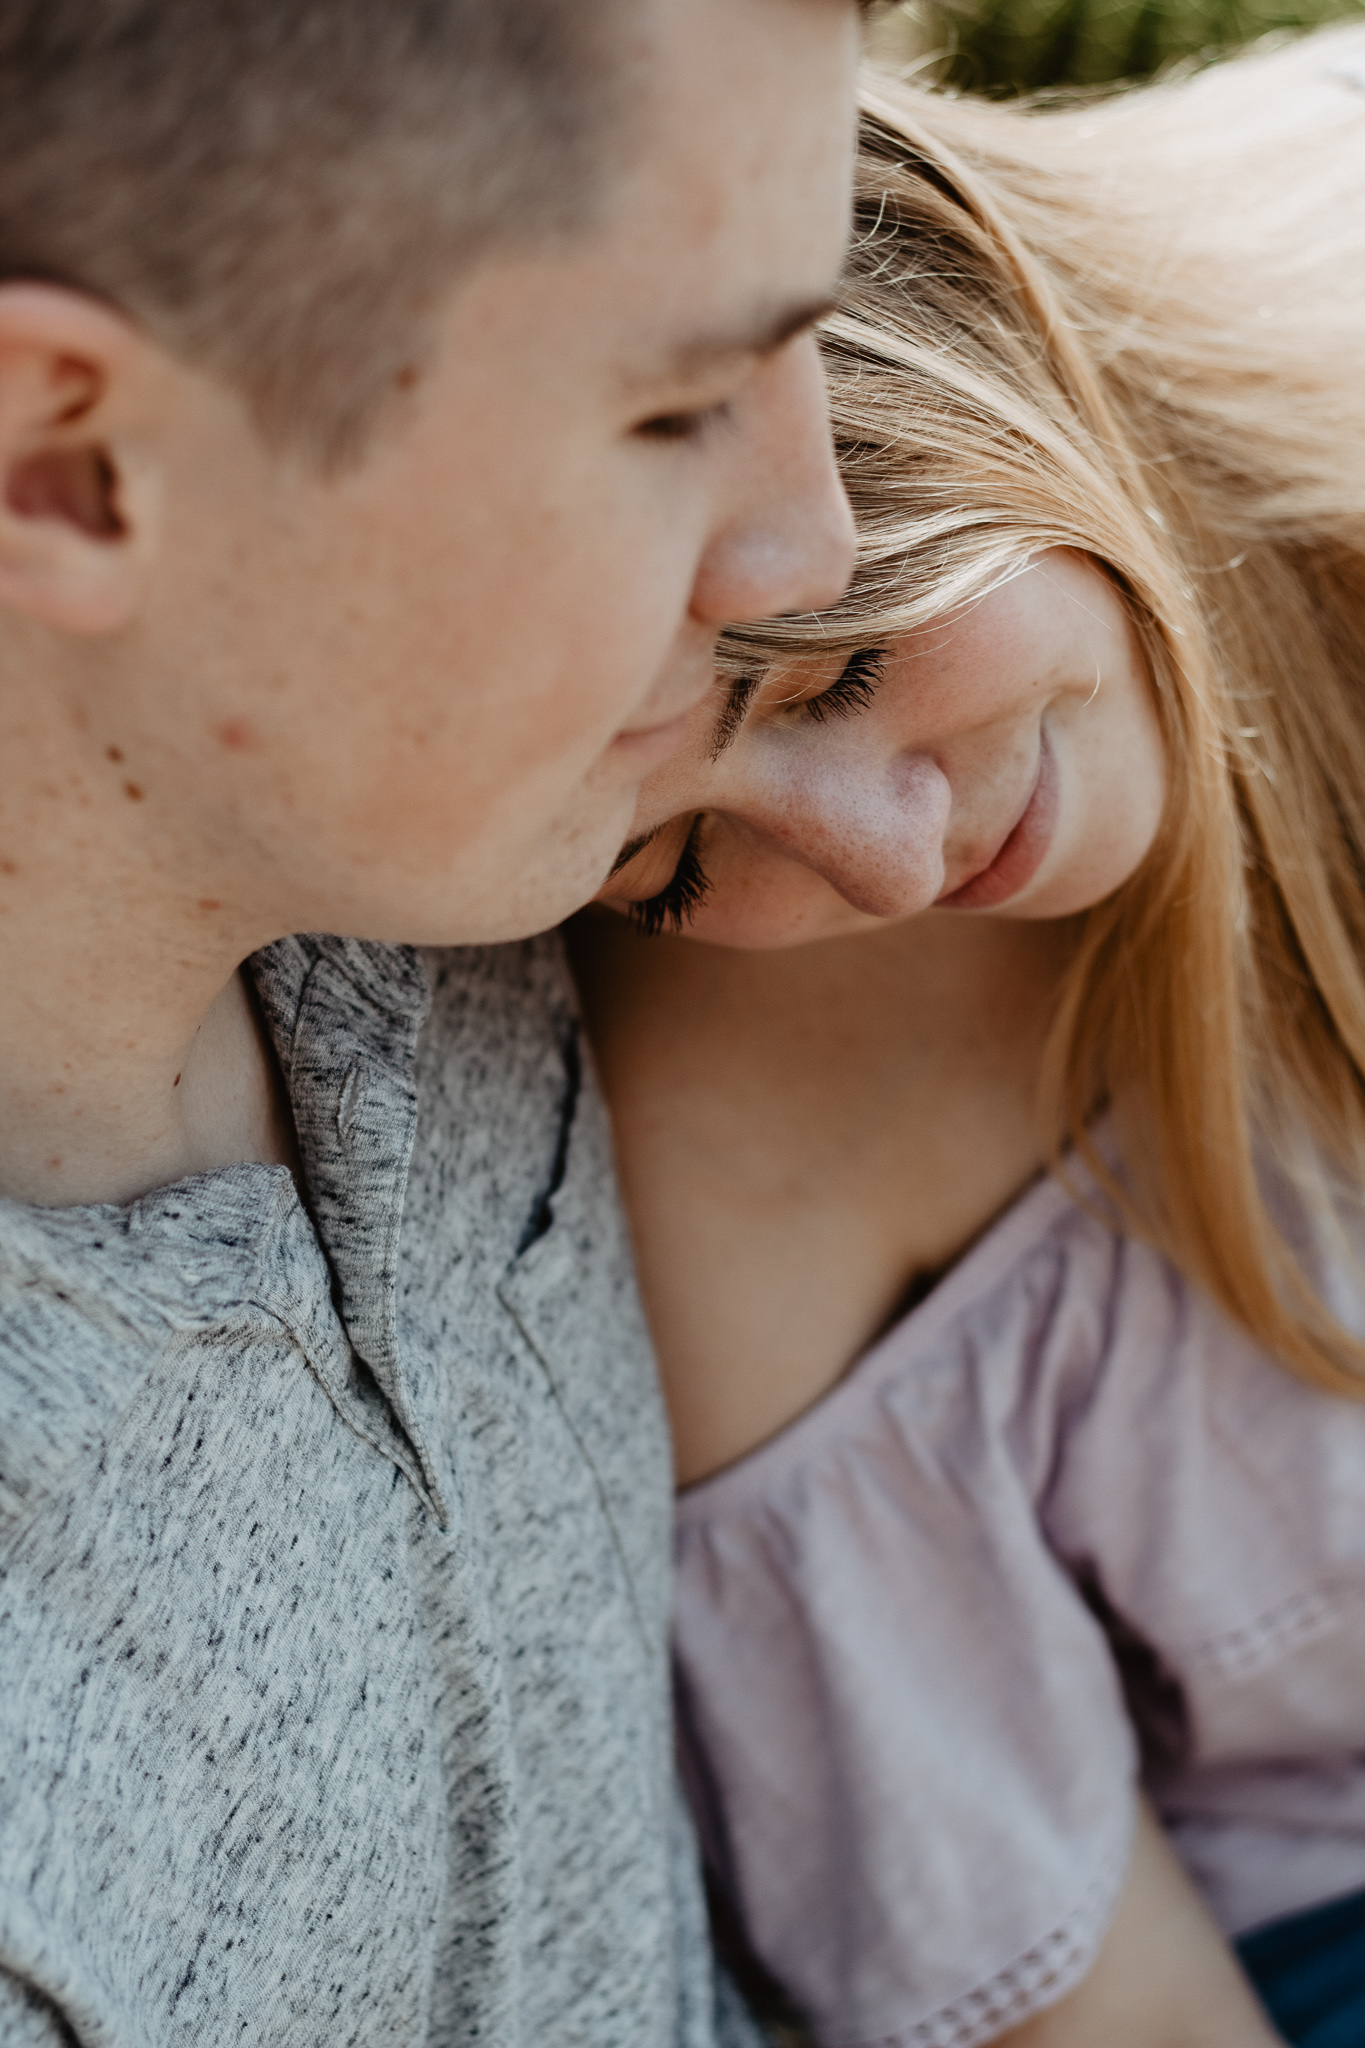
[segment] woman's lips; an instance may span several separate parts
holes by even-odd
[[[1049,850],[1055,828],[1058,805],[1056,764],[1046,732],[1040,734],[1039,767],[1033,790],[1019,818],[989,863],[961,886],[939,898],[937,907],[982,908],[994,907],[1016,895],[1030,882]]]

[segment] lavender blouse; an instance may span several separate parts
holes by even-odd
[[[759,1957],[805,2010],[826,2048],[970,2048],[1051,2003],[1087,1971],[1114,1907],[1129,1853],[1136,1781],[1144,1777],[1182,1857],[1229,1934],[1365,1884],[1365,1407],[1296,1383],[1155,1253],[1106,1227],[1052,1178],[1040,1181],[826,1399],[756,1453],[681,1498],[676,1643],[683,1759],[709,1858]],[[1365,1271],[1345,1243],[1305,1253],[1335,1313],[1365,1331]]]

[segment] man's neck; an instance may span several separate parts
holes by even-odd
[[[297,1166],[292,1123],[281,1076],[251,992],[239,969],[217,988],[213,961],[196,966],[167,944],[163,966],[137,975],[128,956],[54,961],[46,947],[12,948],[16,920],[4,919],[0,971],[0,1196],[46,1206],[124,1201],[190,1175],[250,1160]]]

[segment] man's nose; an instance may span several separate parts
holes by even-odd
[[[744,808],[748,822],[787,854],[820,875],[853,909],[878,918],[905,917],[926,909],[941,893],[945,878],[943,847],[951,806],[951,790],[946,776],[930,757],[914,753],[878,763],[831,759],[808,759],[785,773],[772,774]]]
[[[824,376],[814,336],[805,336],[784,348],[761,373],[733,452],[745,478],[736,511],[707,551],[694,586],[693,615],[717,626],[812,610],[833,604],[845,589],[853,569],[855,538],[853,520],[834,457]]]

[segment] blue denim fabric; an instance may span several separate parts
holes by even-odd
[[[1260,1997],[1283,2036],[1295,2048],[1365,2048],[1365,1894],[1363,1890],[1249,1932],[1236,1942],[1237,1953]]]

